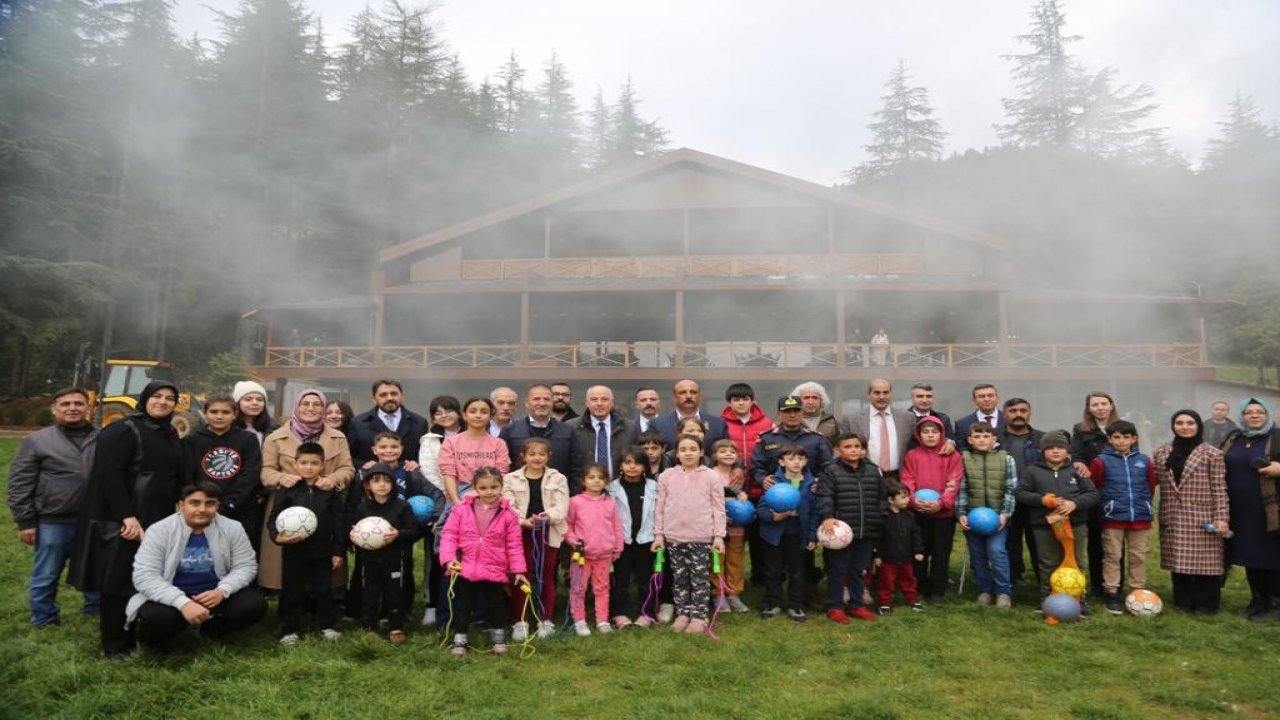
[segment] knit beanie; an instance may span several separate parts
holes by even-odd
[[[236,382],[232,394],[233,399],[237,403],[245,396],[251,393],[260,393],[265,401],[268,397],[265,388],[260,384],[254,381],[248,380]]]
[[[1039,443],[1039,447],[1041,451],[1056,447],[1069,448],[1069,444],[1068,434],[1062,430],[1057,430],[1046,432]]]

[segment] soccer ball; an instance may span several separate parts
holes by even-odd
[[[914,498],[916,502],[929,503],[937,502],[941,497],[939,493],[935,490],[927,488],[916,491]]]
[[[421,495],[417,495],[406,499],[416,518],[422,523],[426,523],[429,519],[435,508],[435,502],[432,497]]]
[[[1086,578],[1078,569],[1069,567],[1060,567],[1053,572],[1050,578],[1050,585],[1054,593],[1070,595],[1075,598],[1081,598],[1086,588]]]
[[[853,538],[853,534],[849,525],[843,521],[836,519],[829,532],[820,525],[817,531],[817,538],[824,548],[838,550],[847,547],[851,542]]]
[[[352,529],[350,534],[352,542],[358,547],[365,550],[376,550],[384,547],[387,543],[386,535],[390,533],[394,528],[387,520],[376,516],[369,516],[358,521]]]
[[[801,499],[800,491],[788,482],[777,482],[766,491],[763,499],[770,509],[780,513],[795,510],[799,506]]]
[[[994,534],[999,530],[1000,524],[999,515],[993,509],[986,507],[978,507],[969,511],[967,515],[967,521],[970,530],[978,536],[989,536]]]
[[[730,499],[725,502],[726,514],[730,522],[738,526],[744,527],[750,524],[756,515],[756,510],[754,505],[748,501],[744,501],[735,499]]]
[[[1139,617],[1153,617],[1161,613],[1163,606],[1161,598],[1154,592],[1143,589],[1136,589],[1127,595],[1125,602],[1126,609],[1132,614]]]
[[[318,519],[314,512],[308,508],[300,506],[292,506],[281,511],[277,518],[276,529],[279,534],[296,537],[306,538],[311,536],[316,530],[318,526]]]
[[[1079,618],[1081,611],[1081,606],[1077,598],[1067,594],[1056,593],[1047,597],[1042,604],[1042,610],[1044,614],[1061,622],[1072,622]]]

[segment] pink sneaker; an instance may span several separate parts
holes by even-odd
[[[647,615],[641,615],[633,622],[634,626],[645,630],[655,624],[655,621]]]
[[[707,621],[699,618],[695,618],[690,620],[684,631],[685,633],[692,634],[703,634],[707,627]]]
[[[681,615],[676,617],[675,618],[671,627],[672,631],[678,633],[684,631],[690,622],[690,618],[687,616]]]
[[[613,624],[618,630],[632,625],[632,621],[624,615],[620,615],[613,618]]]

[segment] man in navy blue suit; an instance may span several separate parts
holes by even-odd
[[[999,396],[995,386],[988,383],[982,383],[974,387],[972,391],[972,397],[976,412],[957,419],[954,427],[957,449],[963,451],[970,449],[967,442],[970,427],[974,422],[983,421],[992,426],[998,436],[1005,431],[1005,420],[999,409]]]
[[[672,412],[660,415],[653,423],[653,428],[662,435],[668,446],[674,448],[676,444],[676,426],[679,420],[688,417],[697,417],[707,425],[707,432],[704,441],[704,451],[709,452],[715,442],[728,437],[726,423],[719,416],[700,412],[700,386],[692,379],[683,379],[676,382],[673,389],[673,398],[676,409]]]
[[[424,417],[403,407],[404,396],[401,384],[395,379],[379,379],[372,384],[372,393],[375,407],[352,418],[348,439],[353,460],[357,470],[375,461],[372,450],[373,439],[379,432],[390,431],[399,436],[403,443],[405,460],[414,464],[410,469],[416,468],[421,439],[429,425]]]

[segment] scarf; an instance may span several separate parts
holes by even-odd
[[[303,399],[310,394],[318,397],[322,405],[327,407],[328,403],[326,396],[320,391],[316,389],[305,389],[296,398],[293,412],[290,421],[291,430],[301,441],[305,442],[318,436],[324,430],[323,415],[313,423],[302,422],[299,417],[299,408]]]
[[[1194,419],[1197,429],[1196,434],[1190,438],[1180,437],[1175,431],[1172,443],[1172,450],[1168,459],[1168,464],[1173,474],[1175,486],[1181,483],[1184,468],[1189,456],[1203,441],[1203,432],[1204,428],[1202,418],[1195,410],[1185,409],[1175,412],[1171,417],[1171,429],[1175,420],[1179,417],[1185,415]]]
[[[1250,397],[1242,401],[1239,405],[1238,409],[1240,416],[1239,423],[1242,435],[1247,438],[1254,438],[1264,436],[1270,434],[1274,426],[1274,421],[1272,418],[1269,408],[1263,400]],[[1245,423],[1243,416],[1245,409],[1252,404],[1259,405],[1266,413],[1267,420],[1262,427],[1255,430],[1249,429]]]
[[[136,409],[132,416],[135,421],[154,429],[168,427],[172,419],[173,411],[161,418],[150,416],[146,411],[146,404],[149,399],[162,389],[170,389],[175,395],[179,394],[177,386],[170,381],[154,380],[146,385],[138,396]]]

